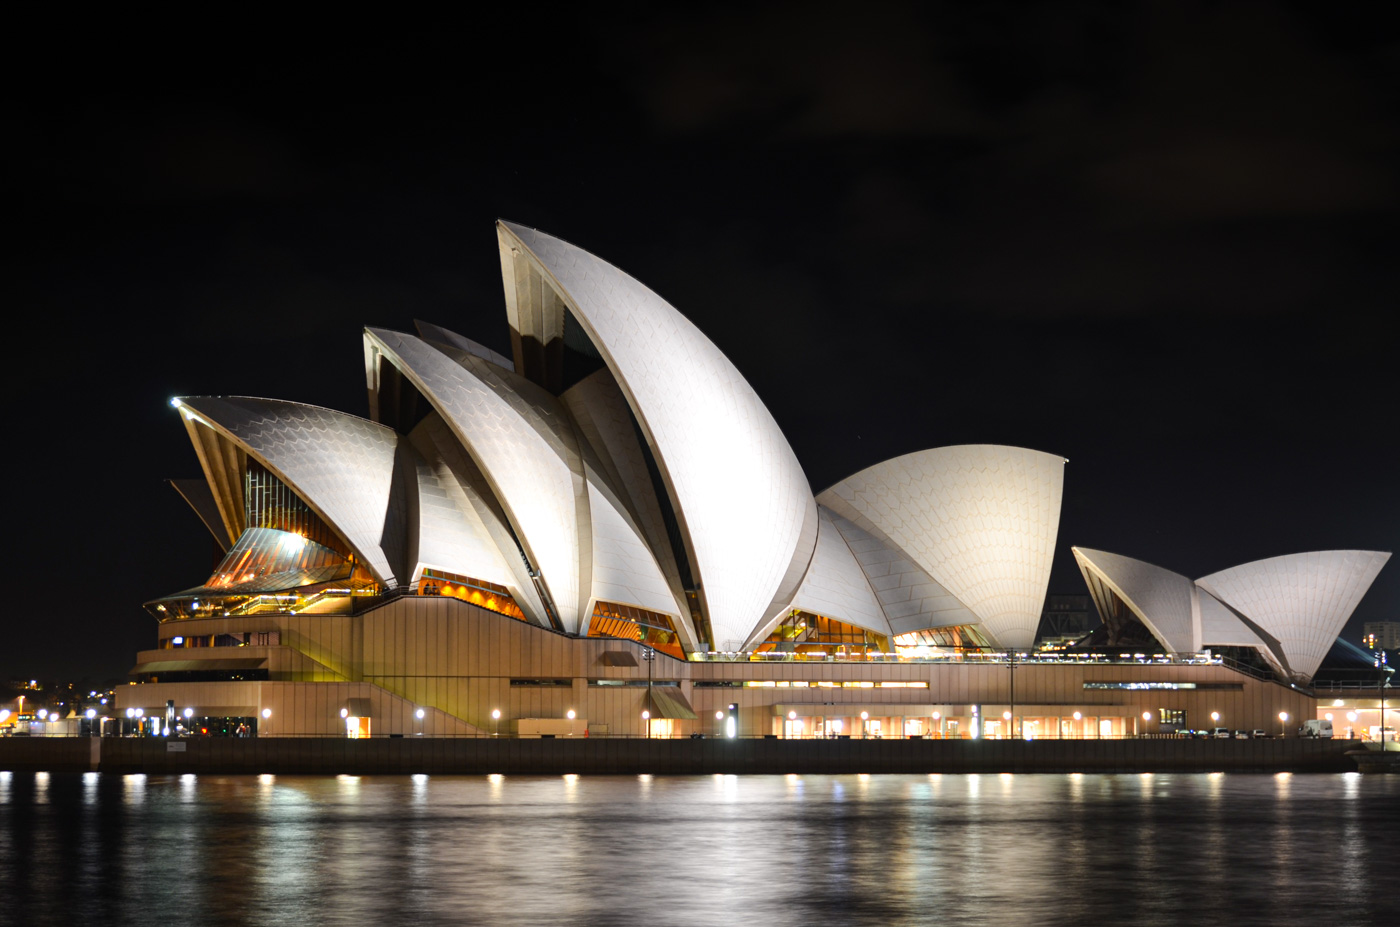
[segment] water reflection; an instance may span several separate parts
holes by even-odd
[[[1014,923],[1379,924],[1395,911],[1388,880],[1400,828],[1400,776],[1098,775],[670,777],[269,777],[0,774],[0,924],[126,923],[201,924],[535,923],[686,924]]]

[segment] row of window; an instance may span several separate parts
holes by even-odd
[[[914,682],[892,681],[879,682],[867,681],[786,681],[764,680],[733,681],[721,680],[702,680],[692,683],[695,688],[740,688],[744,687],[765,688],[850,688],[861,689],[884,688],[899,688],[928,689],[929,682]]]

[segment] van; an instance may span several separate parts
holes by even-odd
[[[1331,720],[1324,719],[1305,720],[1299,731],[1300,736],[1310,738],[1332,739],[1333,735],[1333,724]]]
[[[1230,731],[1228,728],[1220,727],[1215,727],[1212,733],[1212,738],[1223,739],[1228,739],[1230,736]]]

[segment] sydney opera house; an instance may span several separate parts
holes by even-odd
[[[158,627],[156,648],[141,653],[117,705],[155,729],[282,735],[715,736],[1121,737],[1218,726],[1279,731],[1280,717],[1313,718],[1318,707],[1307,683],[1389,554],[1335,550],[1261,560],[1194,580],[1124,556],[1074,549],[1103,624],[1087,641],[1060,653],[1033,652],[1058,534],[1065,460],[1051,453],[987,444],[929,449],[875,464],[816,494],[770,412],[732,363],[685,317],[636,280],[581,248],[505,221],[497,226],[512,356],[507,358],[450,330],[419,322],[416,334],[371,328],[363,333],[369,418],[293,402],[239,397],[187,397],[171,401],[192,442],[203,478],[173,481],[223,553],[204,583],[148,602]]]

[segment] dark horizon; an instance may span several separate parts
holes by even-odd
[[[164,480],[200,474],[169,398],[180,395],[260,395],[366,414],[360,331],[367,324],[409,331],[420,317],[510,354],[493,223],[503,217],[572,241],[644,282],[689,318],[738,366],[783,428],[816,491],[872,463],[922,448],[965,443],[1018,444],[1069,458],[1051,594],[1084,592],[1069,546],[1106,549],[1194,577],[1282,553],[1335,548],[1395,550],[1400,536],[1399,439],[1392,373],[1400,239],[1400,54],[1360,11],[1202,5],[962,8],[892,3],[854,19],[838,4],[621,20],[569,18],[539,33],[527,56],[498,44],[504,23],[360,48],[55,46],[53,70],[19,85],[5,173],[21,239],[5,256],[5,301],[22,326],[15,381],[23,384],[12,444],[30,451],[16,495],[24,544],[0,653],[0,677],[120,677],[156,636],[141,602],[203,582],[211,568],[209,534]],[[1400,565],[1389,563],[1355,613],[1345,636],[1356,644],[1363,621],[1400,620]]]

